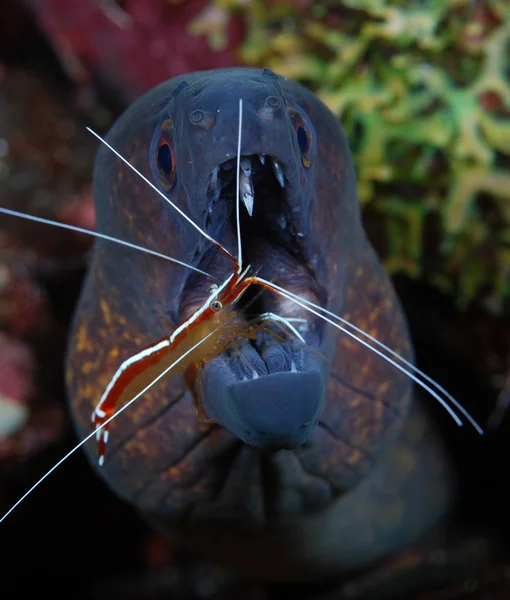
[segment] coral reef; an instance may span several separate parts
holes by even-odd
[[[501,313],[510,297],[510,113],[510,6],[503,0],[437,0],[430,2],[391,0],[344,0],[339,2],[211,0],[209,7],[226,14],[244,14],[249,27],[239,54],[244,64],[268,66],[313,88],[343,122],[349,134],[358,170],[360,199],[371,208],[366,211],[367,219],[375,214],[386,230],[373,236],[389,270],[421,278],[454,295],[461,307],[473,300],[483,301],[488,310]],[[216,45],[221,38],[220,25],[209,34]]]

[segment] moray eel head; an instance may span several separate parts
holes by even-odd
[[[233,263],[164,200],[170,200],[201,228],[237,257],[236,176],[240,98],[243,102],[241,151],[240,212],[243,264],[256,274],[355,323],[407,358],[412,359],[406,325],[389,280],[368,242],[361,221],[354,170],[347,141],[337,118],[307,89],[268,70],[232,69],[190,74],[167,81],[141,97],[115,122],[106,140],[159,189],[163,199],[109,150],[101,146],[95,163],[94,188],[98,231],[156,250],[206,271],[220,284],[233,272]],[[401,432],[410,396],[410,381],[362,345],[289,300],[253,284],[235,307],[237,318],[246,323],[267,312],[304,321],[294,322],[305,343],[274,323],[201,364],[199,351],[194,371],[165,378],[112,422],[102,475],[121,496],[145,511],[168,518],[231,515],[235,507],[251,524],[306,514],[324,507],[355,486],[374,468],[381,451]],[[211,279],[167,261],[98,240],[75,316],[68,361],[68,388],[73,413],[81,434],[90,433],[90,415],[119,364],[146,346],[167,335],[201,306],[210,293]],[[199,422],[196,399],[201,399],[205,414],[217,425]],[[98,461],[94,445],[87,449],[92,462]]]

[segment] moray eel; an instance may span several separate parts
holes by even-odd
[[[183,376],[167,377],[112,423],[105,464],[98,471],[112,489],[180,545],[258,579],[279,581],[336,579],[399,551],[418,540],[448,511],[454,494],[448,456],[424,408],[415,396],[410,379],[364,346],[285,299],[266,291],[247,310],[306,318],[305,345],[270,334],[210,360],[192,382]],[[405,319],[389,278],[366,237],[361,220],[354,169],[348,143],[337,118],[309,90],[269,70],[233,69],[195,73],[167,81],[141,97],[115,122],[106,139],[206,231],[235,254],[235,176],[239,97],[244,101],[241,153],[254,189],[253,216],[243,209],[241,222],[245,263],[265,277],[351,321],[410,360],[414,358]],[[99,240],[95,246],[75,317],[69,349],[67,379],[71,409],[80,437],[91,432],[90,414],[119,364],[144,346],[169,333],[206,299],[211,280],[180,266]],[[98,231],[149,247],[205,270],[222,282],[231,272],[232,264],[104,146],[100,148],[95,166],[94,187]],[[197,420],[196,391],[199,386],[205,412],[216,424]],[[92,465],[98,463],[94,444],[86,448]],[[248,362],[259,376],[249,375]]]

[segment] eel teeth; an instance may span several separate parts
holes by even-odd
[[[280,165],[277,161],[273,160],[272,162],[273,168],[274,173],[278,181],[283,189],[285,185],[282,167]]]
[[[266,158],[265,155],[261,154],[259,154],[258,157],[262,165],[266,164],[265,163]]]
[[[241,380],[242,381],[250,381],[254,379],[258,379],[259,377],[258,373],[254,370],[251,370],[250,372],[251,376],[245,375],[244,374]]]
[[[251,177],[251,163],[250,159],[244,158],[240,161],[241,170],[240,177],[240,198],[244,204],[250,216],[253,214],[254,196],[254,189]]]
[[[213,201],[217,201],[220,197],[222,186],[221,188],[221,183],[218,177],[219,168],[218,167],[213,170],[209,182],[209,190],[212,195]]]

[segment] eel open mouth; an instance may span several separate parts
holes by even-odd
[[[327,365],[320,353],[321,326],[313,316],[293,302],[257,286],[252,286],[235,308],[247,321],[268,312],[287,318],[303,319],[293,323],[306,343],[278,324],[270,325],[271,330],[258,333],[256,339],[246,339],[236,347],[210,360],[199,373],[200,398],[207,417],[213,419],[247,444],[270,450],[297,448],[307,442],[321,415],[325,394]],[[320,288],[308,263],[300,234],[293,222],[289,194],[299,187],[288,180],[284,164],[271,155],[255,155],[241,156],[240,185],[241,235],[244,267],[251,265],[250,274],[257,274],[306,299],[318,302],[321,295]],[[236,177],[237,159],[230,159],[214,169],[208,180],[206,231],[236,255],[237,251],[236,206]],[[210,284],[191,276],[184,290],[181,304],[184,315],[188,316],[201,305],[207,296]],[[232,264],[214,247],[201,257],[199,265],[217,278],[219,284],[232,274]]]

